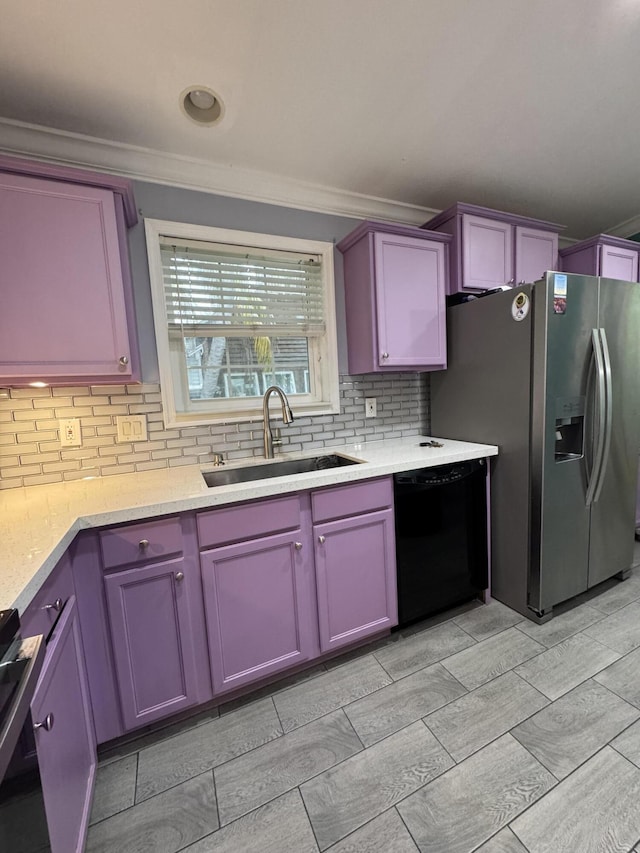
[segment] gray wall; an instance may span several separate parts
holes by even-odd
[[[148,183],[136,182],[133,189],[141,218],[158,219],[329,242],[338,242],[358,225],[358,220],[326,214],[299,210]],[[143,381],[156,383],[159,379],[153,324],[144,224],[141,220],[129,233],[129,240],[139,334]],[[342,255],[337,250],[334,254],[339,361],[340,373],[347,373],[347,366]]]
[[[110,476],[169,467],[210,463],[213,452],[223,452],[229,460],[263,456],[262,427],[260,420],[243,423],[229,422],[208,426],[165,429],[159,381],[144,226],[142,221],[129,232],[132,269],[141,355],[143,384],[10,390],[10,399],[0,400],[0,490],[62,482],[93,476]],[[283,451],[296,452],[372,440],[416,435],[429,429],[429,383],[424,374],[403,373],[349,377],[347,368],[342,255],[334,252],[340,379],[340,413],[315,417],[297,417],[293,425],[282,429]],[[354,219],[291,209],[148,183],[135,183],[136,202],[143,217],[332,242],[337,242],[359,223]],[[117,416],[144,413],[149,432],[147,441],[117,443]],[[80,448],[61,448],[58,428],[59,418],[79,417],[83,442]],[[364,420],[364,402],[367,397],[377,397],[377,418]]]

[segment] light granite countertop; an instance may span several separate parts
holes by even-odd
[[[430,437],[414,436],[407,438],[385,440],[327,448],[307,454],[278,454],[278,460],[336,453],[359,460],[361,464],[210,488],[204,483],[200,466],[186,466],[43,486],[34,486],[0,492],[0,607],[15,607],[23,611],[80,530],[186,511],[218,506],[285,493],[348,483],[402,471],[497,455],[497,446],[442,439],[442,448],[420,447],[420,443]],[[250,465],[264,460],[252,459]]]

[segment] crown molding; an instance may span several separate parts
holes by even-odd
[[[637,234],[640,233],[640,215],[638,215],[617,225],[612,228],[607,230],[605,233],[625,238],[628,238]]]
[[[207,192],[254,201],[359,219],[387,220],[412,225],[420,225],[435,215],[437,210],[346,191],[243,168],[225,166],[207,161],[166,153],[151,149],[8,119],[0,117],[0,152],[17,156],[33,158],[61,165],[70,165],[102,170],[131,179]]]

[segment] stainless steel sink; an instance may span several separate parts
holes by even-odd
[[[360,460],[351,459],[338,454],[326,455],[301,459],[270,462],[242,467],[203,472],[203,477],[208,487],[234,484],[273,477],[286,476],[351,465],[359,464]]]

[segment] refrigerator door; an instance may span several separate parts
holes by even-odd
[[[640,430],[640,334],[640,284],[615,280],[600,279],[598,327],[604,330],[603,341],[606,355],[608,350],[610,365],[610,386],[607,390],[611,401],[611,416],[604,439],[609,439],[608,452],[605,456],[591,509],[591,528],[588,583],[590,587],[630,567],[633,559],[638,445]]]
[[[590,422],[593,406],[590,401],[595,395],[593,333],[598,323],[598,278],[549,272],[542,281],[534,284],[534,328],[532,378],[531,481],[531,557],[529,569],[528,606],[542,618],[554,605],[584,591],[588,584],[590,509],[586,501],[587,486],[592,477],[593,453],[588,452],[591,439]]]
[[[528,308],[531,304],[532,284],[448,308],[447,315],[448,370],[434,372],[430,377],[432,435],[499,445],[499,455],[491,459],[491,596],[527,615],[527,573],[529,560],[530,484],[530,436],[532,313]]]

